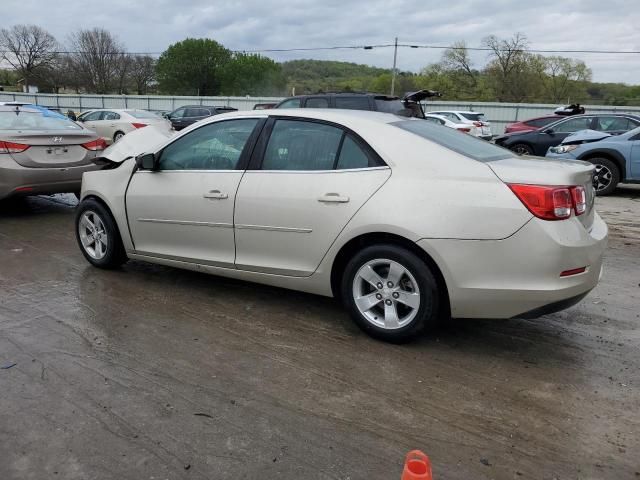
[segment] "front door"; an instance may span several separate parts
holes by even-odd
[[[635,136],[635,139],[630,141],[632,142],[630,158],[629,160],[630,180],[640,181],[640,133]]]
[[[537,132],[538,140],[534,143],[535,155],[541,156],[545,156],[549,148],[558,145],[569,135],[578,131],[593,128],[593,116],[577,116],[563,121],[556,124],[550,129],[543,129]]]
[[[137,170],[134,174],[126,194],[127,214],[136,253],[203,264],[233,268],[235,254],[233,221],[234,199],[246,165],[251,135],[260,120],[255,118],[245,118],[209,123],[180,137],[159,152],[158,171]]]
[[[244,175],[237,194],[235,215],[236,243],[236,268],[246,270],[293,276],[309,276],[314,272],[331,245],[355,213],[390,176],[391,171],[360,138],[336,126],[316,121],[280,118],[270,120],[256,149],[251,168]]]

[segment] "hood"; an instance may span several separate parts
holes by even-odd
[[[127,134],[118,141],[104,150],[100,158],[115,163],[119,163],[128,158],[137,156],[154,150],[176,133],[172,130],[168,130],[163,126],[149,125],[149,126],[135,130]]]
[[[578,131],[566,137],[561,143],[561,145],[577,144],[593,142],[601,140],[613,136],[605,132],[597,131],[588,129],[584,130]]]
[[[406,101],[415,102],[419,102],[427,98],[436,97],[440,97],[443,95],[439,92],[425,89],[426,90],[421,90],[414,92],[409,92],[404,95],[403,101],[408,102]]]

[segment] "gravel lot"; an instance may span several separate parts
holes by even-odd
[[[578,307],[536,320],[484,321],[455,321],[432,336],[402,347],[377,342],[361,334],[334,300],[131,261],[118,271],[102,271],[88,266],[73,239],[74,196],[39,197],[0,203],[0,368],[0,429],[0,479],[317,479],[399,479],[404,453],[417,447],[431,455],[436,479],[640,479],[640,187],[624,187],[614,196],[597,200],[599,210],[612,229],[602,282]]]

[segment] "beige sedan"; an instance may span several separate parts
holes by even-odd
[[[126,134],[132,131],[151,125],[162,129],[171,130],[171,123],[164,118],[149,111],[137,109],[98,109],[84,112],[78,117],[77,121],[81,123],[87,128],[94,131],[104,139],[107,144],[115,143]]]
[[[374,337],[402,342],[435,325],[442,317],[503,318],[540,315],[568,307],[583,298],[599,281],[608,228],[593,209],[592,164],[513,156],[511,152],[471,136],[426,121],[373,112],[299,109],[240,112],[216,116],[192,126],[133,159],[111,158],[119,167],[85,174],[76,221],[77,240],[82,253],[93,266],[112,269],[130,258],[340,298],[359,326]]]

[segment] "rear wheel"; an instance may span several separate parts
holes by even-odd
[[[120,140],[125,134],[124,132],[119,131],[115,133],[113,139],[114,143]]]
[[[438,297],[437,286],[434,276],[425,262],[411,251],[394,245],[378,245],[364,248],[354,256],[345,268],[342,281],[342,297],[354,321],[361,329],[373,337],[392,342],[404,342],[413,338],[426,329],[436,325],[438,317]]]
[[[87,260],[96,267],[108,269],[114,268],[125,262],[127,258],[117,225],[109,211],[99,202],[91,198],[82,201],[77,208],[76,219],[76,236],[79,247]]]
[[[519,155],[533,155],[534,153],[532,147],[526,144],[522,143],[518,143],[509,147],[509,149],[513,151]]]
[[[591,158],[587,160],[593,164],[594,164],[595,168],[593,179],[593,183],[597,196],[605,196],[611,194],[616,188],[620,180],[620,171],[618,166],[614,162],[607,158]]]

